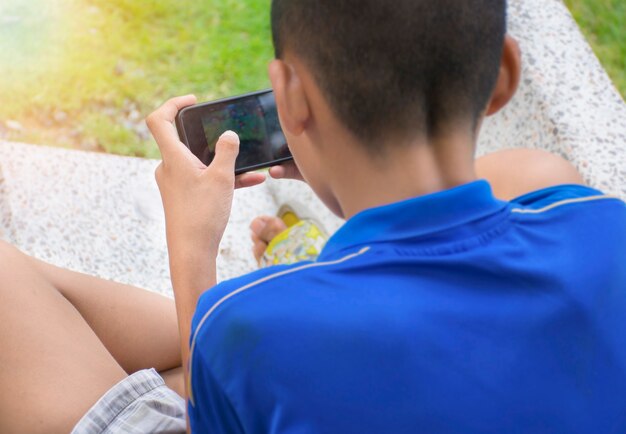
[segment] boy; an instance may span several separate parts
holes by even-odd
[[[626,428],[626,348],[622,343],[626,324],[626,271],[626,210],[623,203],[584,186],[568,185],[536,191],[509,203],[495,199],[487,182],[476,180],[473,159],[477,134],[483,117],[500,109],[513,95],[519,76],[519,55],[515,42],[505,36],[505,1],[304,1],[274,0],[272,22],[277,59],[268,68],[282,125],[301,175],[330,209],[349,221],[331,238],[317,261],[262,270],[203,291],[215,283],[213,270],[206,271],[206,257],[214,258],[226,222],[233,184],[232,167],[237,147],[236,137],[227,132],[219,146],[217,163],[182,182],[186,169],[181,148],[169,124],[178,109],[193,102],[192,97],[175,100],[155,114],[150,123],[165,160],[157,175],[166,211],[172,272],[182,338],[190,336],[190,353],[183,344],[183,361],[188,360],[189,415],[192,429],[210,432],[607,432]]]
[[[580,182],[578,174],[558,160],[510,152],[475,169],[473,154],[482,118],[506,105],[519,81],[519,54],[514,40],[505,37],[505,1],[401,0],[389,3],[372,0],[273,0],[272,23],[277,56],[269,70],[282,124],[297,165],[271,170],[273,177],[303,177],[332,210],[349,221],[328,243],[317,262],[270,268],[215,286],[215,256],[228,219],[233,189],[263,182],[262,174],[233,175],[239,140],[229,131],[218,142],[216,160],[206,169],[177,140],[172,121],[178,110],[195,102],[193,97],[174,98],[147,119],[164,157],[157,174],[165,209],[176,315],[163,299],[44,265],[3,246],[2,282],[20,282],[22,291],[3,290],[2,318],[8,326],[0,335],[3,352],[1,431],[61,431],[79,421],[75,432],[171,432],[184,429],[183,405],[154,372],[137,371],[154,365],[160,372],[186,365],[188,416],[192,432],[622,432],[626,426],[626,348],[622,341],[626,326],[625,273],[621,266],[626,258],[626,209],[623,203],[584,186],[555,184]],[[477,181],[477,173],[493,180],[498,196],[507,199],[538,188],[550,187],[508,202],[496,199],[486,181]],[[521,176],[513,171],[521,156],[534,159]],[[177,321],[182,355],[172,356],[178,340],[171,335]],[[21,368],[30,375],[8,375]]]

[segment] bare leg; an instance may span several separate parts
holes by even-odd
[[[12,433],[69,432],[86,411],[110,388],[125,377],[126,373],[110,354],[76,309],[47,281],[38,273],[34,272],[31,262],[23,255],[8,245],[2,244],[0,250],[0,314],[1,322],[0,333],[0,432]]]
[[[67,432],[104,393],[128,374],[151,366],[162,372],[167,385],[179,393],[184,390],[183,372],[180,368],[179,337],[173,300],[133,287],[103,280],[61,269],[26,256],[8,244],[0,242],[0,317],[3,323],[0,332],[0,432]]]
[[[168,387],[173,390],[181,396],[185,396],[184,375],[183,371],[182,366],[177,368],[176,368],[165,371],[161,371],[160,374],[163,379]]]
[[[59,291],[80,313],[84,319],[117,362],[129,374],[145,368],[154,368],[158,371],[168,370],[181,366],[181,361],[178,328],[174,300],[142,289],[105,280],[59,268],[30,257],[25,258],[32,263],[33,272],[40,274],[44,280]]]

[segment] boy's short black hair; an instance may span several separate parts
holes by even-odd
[[[408,139],[419,135],[432,138],[460,123],[473,122],[474,128],[489,99],[497,80],[506,29],[506,0],[272,0],[272,27],[276,57],[281,58],[288,49],[305,63],[311,71],[334,112],[347,127],[374,152],[382,140],[392,137]]]

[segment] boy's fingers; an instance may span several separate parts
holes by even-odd
[[[282,166],[275,166],[270,168],[269,172],[271,177],[275,179],[283,179],[285,176],[286,169]]]
[[[245,188],[255,186],[263,183],[266,179],[265,174],[261,173],[246,173],[236,177],[235,188]]]
[[[259,236],[262,230],[263,230],[267,223],[272,217],[268,216],[259,216],[252,221],[250,225],[250,229],[254,235]]]
[[[254,239],[254,235],[253,237],[253,252],[255,259],[259,262],[263,256],[267,248],[267,244],[258,239]]]
[[[269,219],[264,226],[257,235],[261,240],[268,244],[277,236],[287,229],[286,225],[279,217],[274,217]]]
[[[170,99],[146,118],[146,123],[155,139],[164,158],[169,154],[174,146],[179,146],[180,142],[173,124],[178,113],[182,109],[188,106],[195,104],[197,100],[194,94]]]
[[[291,161],[283,164],[279,166],[275,166],[270,169],[270,176],[275,179],[287,179],[304,180],[295,162]]]
[[[238,135],[232,131],[227,131],[221,135],[218,140],[215,147],[215,156],[210,166],[211,167],[219,168],[223,170],[227,173],[234,173],[236,159],[239,152],[239,145],[240,141]]]

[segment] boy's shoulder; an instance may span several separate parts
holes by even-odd
[[[203,293],[197,304],[192,324],[190,345],[207,349],[224,349],[223,342],[217,342],[223,337],[249,329],[256,331],[274,329],[277,320],[300,321],[307,314],[324,309],[326,302],[310,294],[320,294],[318,290],[331,282],[336,283],[342,279],[348,279],[340,272],[361,262],[369,248],[362,248],[353,252],[348,252],[337,259],[299,262],[291,265],[279,265],[260,269],[239,277],[222,282]]]
[[[209,316],[213,315],[220,307],[226,307],[233,298],[252,289],[256,289],[260,287],[266,286],[281,277],[299,271],[304,266],[308,265],[309,262],[289,265],[280,265],[263,268],[256,270],[244,275],[221,282],[204,292],[199,299],[192,324],[192,333],[195,331],[207,321]]]
[[[244,316],[250,319],[257,312],[263,311],[268,306],[262,306],[258,303],[272,303],[272,298],[263,296],[257,297],[260,293],[266,293],[268,289],[277,288],[292,289],[300,283],[308,281],[313,273],[317,273],[326,263],[307,261],[289,265],[279,265],[258,269],[242,276],[221,282],[203,293],[198,302],[192,323],[192,338],[203,339],[203,330],[207,330],[209,321],[214,328],[216,322],[225,325],[220,319],[231,319],[231,307],[236,306],[236,316],[241,317],[241,313],[245,310]],[[252,305],[246,302],[242,305],[246,300],[250,300]]]
[[[511,201],[510,220],[516,229],[512,238],[516,244],[527,246],[529,256],[541,261],[547,274],[552,273],[553,277],[563,279],[578,276],[575,280],[568,280],[567,287],[572,290],[583,288],[590,289],[603,280],[607,286],[615,282],[623,282],[623,277],[618,278],[616,265],[626,259],[626,203],[619,198],[582,185],[561,185],[529,193]],[[594,283],[587,280],[587,270],[593,270],[597,275]]]
[[[558,208],[565,210],[573,209],[567,205],[595,205],[604,201],[608,201],[613,206],[624,207],[624,202],[617,197],[605,194],[599,190],[582,185],[569,184],[555,186],[532,192],[511,200],[512,208],[512,213],[525,214],[538,214],[550,211]]]
[[[592,250],[598,264],[611,257],[623,257],[626,247],[626,204],[618,197],[605,194],[598,190],[580,185],[561,185],[529,193],[511,201],[510,219],[520,231],[518,235],[528,242],[533,243],[543,249],[551,247],[556,248],[555,254],[560,251],[573,255],[575,251],[584,256]]]

